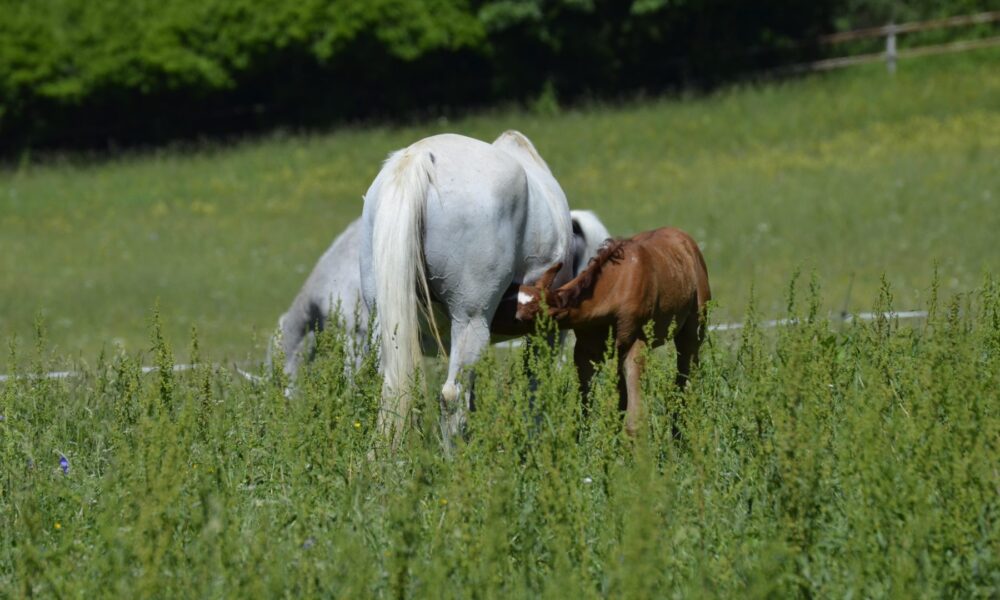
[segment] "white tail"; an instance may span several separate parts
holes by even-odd
[[[400,438],[410,409],[412,380],[421,362],[419,311],[424,304],[418,296],[418,289],[424,292],[424,298],[430,297],[423,259],[422,236],[426,200],[433,174],[433,159],[430,153],[408,148],[393,155],[387,162],[388,176],[380,188],[375,209],[372,240],[376,306],[381,338],[381,365],[383,373],[383,402],[379,417],[379,428],[383,434],[394,437],[394,445]],[[432,313],[429,320],[436,332]]]

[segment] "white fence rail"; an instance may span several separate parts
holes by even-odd
[[[892,311],[880,313],[866,312],[854,314],[846,314],[838,317],[841,322],[868,321],[879,319],[897,320],[920,319],[927,317],[927,311]],[[54,371],[41,374],[25,374],[16,377],[21,379],[43,378],[48,379],[66,379],[78,377],[84,374],[79,371]],[[757,326],[763,328],[773,328],[797,324],[797,319],[776,319],[759,322]],[[732,331],[745,329],[746,323],[736,322],[710,325],[709,331]],[[496,344],[496,346],[506,348],[514,348],[522,345],[522,340],[518,339]],[[260,381],[260,377],[234,366],[237,372],[246,379],[253,381]],[[175,372],[193,369],[197,365],[185,364],[177,364],[172,367]],[[140,368],[143,374],[158,371],[157,367],[145,366]],[[12,380],[15,376],[7,374],[0,374],[0,383]]]

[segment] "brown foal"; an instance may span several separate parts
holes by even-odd
[[[536,283],[520,285],[516,318],[525,322],[537,316],[544,296],[549,312],[561,329],[573,329],[576,336],[574,359],[580,380],[583,397],[587,398],[595,362],[602,360],[609,327],[619,356],[619,407],[625,411],[626,432],[633,436],[639,427],[641,416],[640,376],[643,368],[643,350],[648,344],[655,348],[663,344],[672,332],[677,354],[677,385],[683,389],[689,375],[692,361],[697,365],[699,348],[705,336],[705,306],[711,297],[706,266],[700,248],[688,234],[676,228],[662,228],[638,234],[626,240],[608,240],[582,273],[558,289],[549,289],[562,264],[553,265]],[[651,320],[653,324],[653,339],[647,339],[643,328]]]

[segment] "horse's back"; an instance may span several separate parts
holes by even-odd
[[[372,267],[374,219],[379,203],[387,201],[382,191],[422,154],[430,159],[429,177],[432,184],[428,186],[423,218],[423,249],[425,253],[446,255],[455,253],[456,248],[469,248],[468,242],[464,239],[472,231],[481,236],[497,232],[496,221],[517,220],[517,209],[523,206],[527,190],[526,176],[517,161],[507,154],[480,140],[456,134],[447,133],[427,137],[391,154],[366,193],[362,241],[361,269],[366,298],[373,299]],[[438,261],[428,260],[429,275],[436,278],[444,274],[433,272]]]
[[[440,198],[446,202],[475,200],[468,192],[485,186],[487,191],[492,192],[496,187],[508,185],[524,178],[523,170],[517,160],[508,154],[480,140],[458,134],[446,133],[424,138],[390,154],[365,196],[366,201],[379,198],[379,191],[388,178],[395,176],[411,162],[414,157],[423,153],[428,155],[433,166],[433,187],[439,191]]]
[[[456,134],[442,134],[423,139],[411,146],[407,150],[430,152],[434,159],[435,180],[428,198],[424,240],[430,270],[435,270],[435,263],[454,263],[458,260],[473,261],[472,268],[483,273],[469,277],[486,281],[507,277],[505,285],[539,276],[554,262],[563,261],[567,266],[563,279],[567,279],[571,270],[572,226],[565,194],[532,144],[519,132],[505,132],[492,144]],[[452,265],[433,275],[447,278],[457,269]],[[435,254],[443,257],[439,262],[432,259]]]
[[[701,250],[693,238],[683,230],[672,227],[665,227],[638,234],[631,239],[635,248],[631,251],[641,254],[640,261],[644,270],[651,275],[651,279],[656,288],[653,292],[661,296],[660,303],[664,306],[677,306],[688,303],[693,299],[700,309],[711,297],[706,265]]]

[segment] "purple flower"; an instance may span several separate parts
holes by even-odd
[[[70,467],[69,461],[64,455],[60,455],[59,465],[64,475],[68,474]]]

